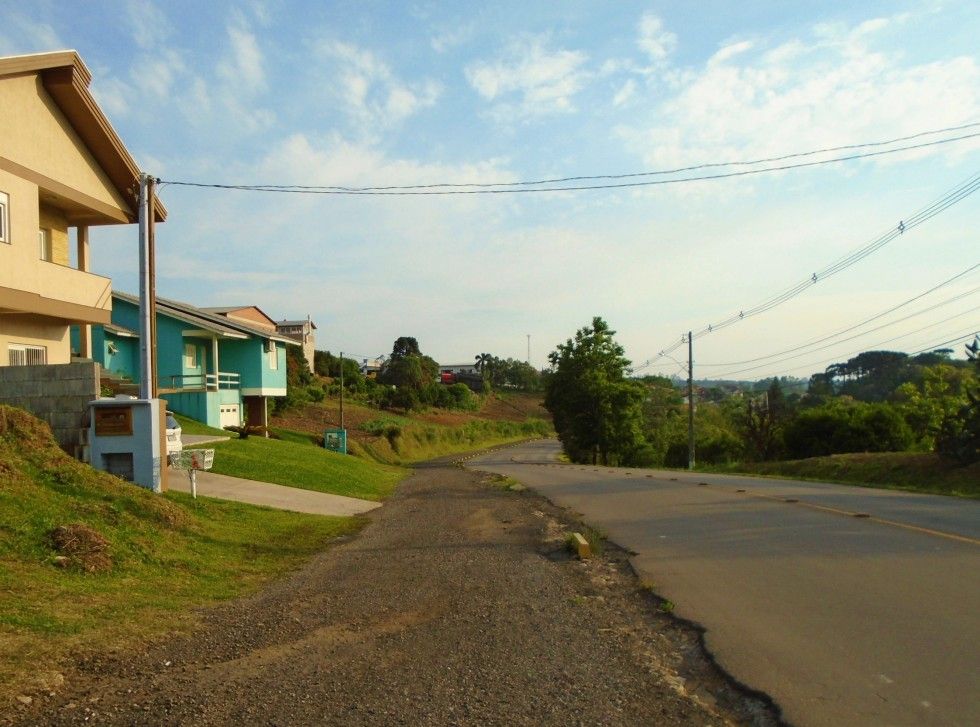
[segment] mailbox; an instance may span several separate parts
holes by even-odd
[[[138,399],[126,396],[113,397],[90,402],[89,455],[91,466],[118,476],[155,492],[160,492],[165,488],[166,460],[165,427],[165,403],[158,399]]]

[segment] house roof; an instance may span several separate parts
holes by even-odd
[[[276,322],[256,305],[245,305],[243,306],[206,307],[199,309],[207,312],[229,317],[235,317],[247,321],[251,320],[247,316],[237,315],[234,314],[252,313],[256,314],[265,320],[270,328],[275,328]]]
[[[138,333],[127,328],[110,323],[106,323],[102,325],[106,331],[115,335],[123,337],[138,337]]]
[[[285,319],[276,323],[277,326],[301,326],[308,323],[314,331],[318,327],[310,319],[290,320],[285,320]]]
[[[40,75],[43,86],[63,113],[121,196],[131,204],[130,222],[136,221],[139,168],[90,92],[91,73],[75,50],[65,50],[52,52],[4,57],[0,58],[0,78],[33,73]],[[154,198],[155,221],[162,222],[166,219],[167,211],[163,204]]]
[[[292,345],[297,343],[291,339],[276,335],[267,330],[247,325],[236,319],[231,319],[185,303],[157,297],[157,312],[197,326],[206,331],[233,338],[242,337],[242,334],[271,340]],[[134,305],[139,305],[139,297],[113,290],[113,296]]]

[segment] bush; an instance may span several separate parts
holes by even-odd
[[[789,457],[797,459],[843,453],[862,452],[905,451],[912,445],[915,436],[902,416],[893,406],[883,403],[873,404],[835,400],[823,405],[802,411],[786,428],[785,442]]]

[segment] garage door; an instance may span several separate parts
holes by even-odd
[[[236,404],[232,405],[220,405],[220,415],[219,419],[220,427],[233,426],[240,426],[241,422],[240,405]]]

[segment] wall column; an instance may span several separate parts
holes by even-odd
[[[77,234],[76,251],[77,267],[78,271],[88,272],[90,264],[89,229],[87,225],[80,225],[76,227]],[[79,357],[84,358],[93,358],[92,341],[92,329],[90,324],[79,324]]]

